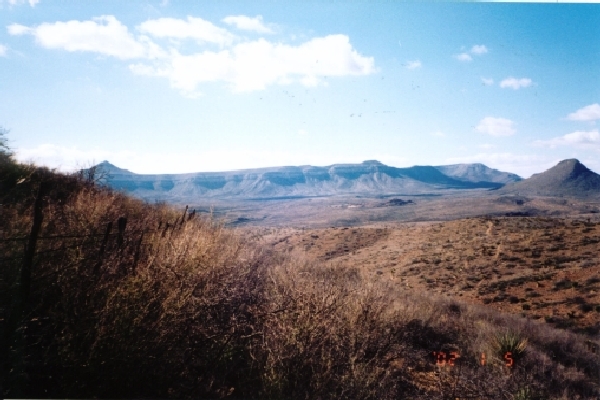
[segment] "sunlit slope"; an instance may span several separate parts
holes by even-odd
[[[592,197],[596,197],[600,196],[600,176],[589,169],[576,159],[568,159],[560,162],[555,166],[542,173],[532,175],[529,179],[509,184],[501,190],[505,192],[527,194],[532,195],[555,196]]]

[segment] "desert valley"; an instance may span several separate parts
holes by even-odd
[[[1,301],[3,392],[10,397],[88,397],[327,398],[493,399],[596,398],[600,385],[600,176],[572,158],[527,179],[478,164],[393,168],[375,161],[326,167],[289,167],[178,175],[136,175],[105,162],[69,176],[43,168],[9,162],[0,169],[2,186],[1,255],[3,262]]]
[[[600,7],[596,4],[540,4],[536,2],[269,1],[259,2],[148,0],[77,2],[50,0],[0,0],[0,99],[0,398],[76,398],[365,400],[600,400],[600,45]]]
[[[600,177],[576,160],[564,160],[551,169],[523,180],[518,175],[491,169],[482,164],[393,168],[372,160],[363,163],[322,167],[287,167],[219,173],[155,176],[135,175],[105,162],[97,166],[95,172],[108,186],[125,190],[148,201],[167,201],[171,204],[189,205],[190,209],[202,214],[212,214],[230,227],[278,251],[326,264],[358,268],[372,280],[390,280],[399,291],[438,294],[537,320],[563,328],[596,336],[600,332]]]

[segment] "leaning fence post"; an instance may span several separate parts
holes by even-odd
[[[108,241],[109,236],[112,229],[112,225],[113,225],[112,221],[108,221],[107,228],[105,232],[99,253],[99,258],[94,268],[94,275],[95,275],[99,274],[101,265],[102,265],[103,259],[103,254]]]
[[[144,234],[144,230],[143,229],[139,239],[134,257],[134,260],[132,269],[132,273],[135,274],[135,270],[140,257],[141,247],[143,239]]]
[[[31,273],[34,255],[35,255],[36,246],[39,233],[43,220],[43,197],[47,189],[48,184],[45,182],[41,182],[37,193],[34,205],[34,219],[25,251],[22,269],[21,272],[21,300],[23,305],[28,305],[29,300],[31,281]]]
[[[27,377],[25,370],[26,349],[24,332],[25,324],[25,318],[29,311],[31,279],[31,274],[38,236],[43,220],[43,198],[49,186],[47,182],[41,181],[38,189],[34,205],[34,219],[30,234],[24,243],[24,254],[20,280],[19,291],[9,312],[4,331],[0,333],[2,340],[0,344],[0,388],[0,396],[7,394],[11,397],[25,397],[27,385]]]
[[[123,238],[127,223],[127,218],[125,217],[120,217],[118,220],[118,230],[117,243],[119,247],[123,244]]]
[[[185,220],[186,215],[188,210],[188,205],[186,205],[185,209],[180,222],[180,226],[182,226]]]

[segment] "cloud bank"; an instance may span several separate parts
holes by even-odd
[[[163,64],[131,64],[130,69],[136,74],[152,76],[161,76],[169,79],[171,86],[186,93],[192,93],[201,83],[219,81],[228,83],[232,90],[238,92],[260,90],[271,84],[285,84],[296,81],[305,86],[315,86],[322,83],[321,77],[329,76],[367,75],[375,72],[374,60],[360,55],[352,47],[346,35],[331,35],[316,38],[297,46],[270,42],[264,39],[241,43],[229,49],[220,51],[206,51],[186,56],[175,51]]]
[[[471,49],[471,53],[476,54],[483,54],[488,52],[488,51],[485,45],[474,45]]]
[[[600,104],[596,103],[584,107],[580,109],[575,112],[569,114],[567,117],[568,120],[579,121],[594,121],[600,119]]]
[[[408,61],[406,64],[406,68],[409,69],[416,69],[421,67],[422,65],[421,61],[419,60],[411,60],[413,61]]]
[[[531,79],[527,78],[515,79],[517,78],[510,77],[503,80],[499,84],[501,88],[510,88],[514,90],[517,90],[521,88],[531,87],[533,83]]]
[[[558,137],[547,140],[538,140],[534,142],[534,145],[551,148],[555,148],[559,147],[568,146],[584,150],[593,150],[600,151],[600,132],[597,130],[585,131],[577,131]]]
[[[10,35],[32,35],[38,44],[48,49],[59,49],[71,52],[81,51],[98,53],[120,59],[153,58],[164,56],[164,52],[146,36],[134,37],[123,24],[112,15],[105,15],[92,20],[84,21],[71,20],[66,22],[44,23],[35,27],[28,27],[18,24],[9,25],[7,29]]]
[[[510,136],[516,134],[515,123],[509,119],[501,118],[487,117],[483,118],[475,128],[478,132],[486,134],[493,136]]]
[[[224,28],[217,27],[212,23],[201,18],[196,18],[188,16],[186,20],[171,18],[163,18],[145,21],[137,27],[139,31],[157,38],[192,39],[199,43],[210,43],[217,44],[221,46],[231,45],[236,37]]]
[[[252,18],[242,15],[238,15],[236,16],[229,16],[223,19],[226,24],[235,26],[237,29],[242,30],[265,34],[274,34],[273,30],[265,25],[264,25],[261,14],[254,18]]]
[[[138,60],[128,66],[131,72],[138,75],[166,78],[172,87],[191,97],[198,96],[201,84],[209,82],[223,82],[234,92],[252,91],[265,89],[268,85],[298,83],[307,87],[325,84],[324,77],[335,77],[368,75],[377,72],[374,58],[361,55],[352,45],[347,35],[336,34],[312,38],[300,44],[290,44],[273,40],[243,38],[204,19],[190,16],[184,19],[168,18],[151,19],[143,22],[132,31],[111,15],[105,15],[89,20],[46,23],[31,27],[18,24],[7,26],[8,33],[14,36],[31,35],[39,45],[45,48],[75,52],[89,52],[124,60]],[[242,15],[224,17],[223,22],[240,30],[269,34],[275,33],[262,20],[261,15],[253,18]],[[194,50],[184,51],[184,41],[195,44]],[[411,62],[409,68],[417,68],[420,64],[419,60]]]
[[[460,53],[454,56],[454,57],[460,61],[467,62],[472,61],[473,57],[470,55],[474,55],[479,56],[488,52],[487,46],[483,45],[473,45],[470,50],[470,51]]]
[[[38,3],[39,5],[40,0],[8,0],[8,4],[11,6],[24,5],[22,4],[28,3],[31,7],[35,7]],[[0,0],[0,6],[2,5],[3,1]]]

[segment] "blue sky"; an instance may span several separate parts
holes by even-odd
[[[436,165],[477,162],[526,177],[549,168],[564,158],[577,158],[597,173],[600,169],[600,4],[440,3],[341,1],[112,1],[0,0],[0,126],[10,130],[9,141],[19,160],[30,161],[67,171],[105,160],[138,173],[171,173],[227,170],[283,165],[326,165],[376,159],[393,166]]]

